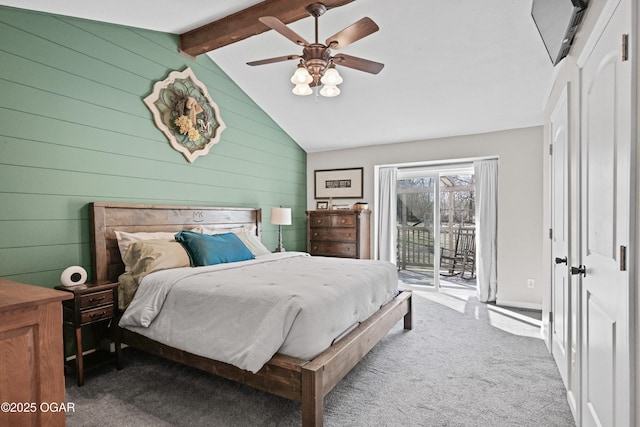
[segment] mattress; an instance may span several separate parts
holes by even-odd
[[[398,283],[396,266],[389,262],[322,257],[313,257],[301,252],[286,252],[260,256],[253,260],[194,268],[188,267],[154,272],[142,279],[133,299],[120,320],[120,326],[159,342],[194,354],[231,364],[242,369],[257,372],[274,354],[278,353],[305,360],[311,360],[357,324],[365,320],[396,295]]]

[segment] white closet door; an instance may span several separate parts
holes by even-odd
[[[615,11],[588,57],[582,70],[581,141],[582,161],[581,196],[581,259],[586,268],[586,275],[581,281],[582,338],[581,342],[582,380],[582,426],[629,427],[631,422],[630,339],[630,314],[629,275],[622,264],[621,253],[629,246],[630,224],[631,100],[631,61],[623,61],[621,57],[621,41],[624,33],[629,34],[631,26],[630,0],[622,0]]]

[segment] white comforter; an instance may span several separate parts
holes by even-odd
[[[397,273],[394,264],[379,261],[313,257],[304,253],[288,252],[260,256],[254,260],[196,268],[181,268],[151,273],[142,280],[134,298],[121,319],[120,326],[165,344],[199,355],[234,365],[256,373],[276,352],[305,360],[312,359],[331,345],[334,339],[375,312],[397,293]]]

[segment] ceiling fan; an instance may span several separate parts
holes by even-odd
[[[324,44],[318,42],[318,18],[328,10],[324,4],[316,2],[308,5],[306,9],[309,14],[315,18],[315,43],[310,43],[288,27],[276,17],[270,16],[262,17],[258,20],[295,43],[304,47],[302,55],[290,55],[249,62],[247,64],[251,66],[262,65],[296,59],[301,60],[290,82],[296,85],[292,92],[297,95],[308,95],[312,93],[311,87],[323,86],[320,92],[323,96],[336,96],[341,92],[337,85],[343,82],[334,65],[339,65],[377,75],[383,68],[384,64],[340,53],[334,56],[331,55],[331,49],[341,49],[379,30],[377,24],[368,17],[363,18],[327,39]]]

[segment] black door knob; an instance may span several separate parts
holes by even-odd
[[[586,277],[586,266],[582,265],[581,265],[578,267],[572,266],[571,269],[571,274],[573,275],[577,275],[581,274],[584,277]]]
[[[555,263],[557,264],[561,264],[562,263],[567,264],[567,258],[566,256],[563,258],[556,257],[555,259]]]

